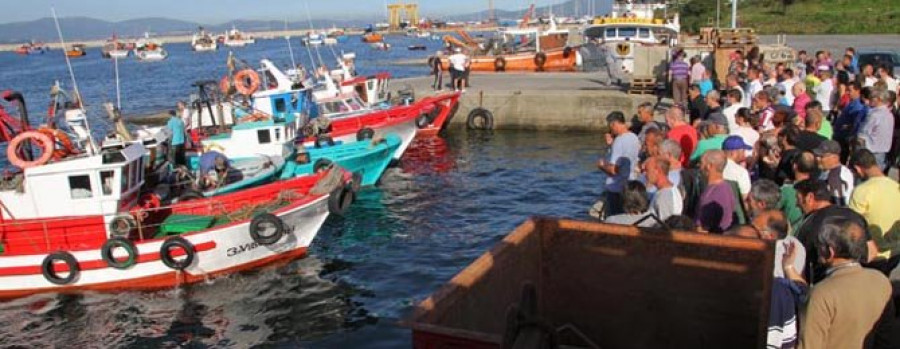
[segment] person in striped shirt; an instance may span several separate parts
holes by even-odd
[[[687,104],[687,95],[689,83],[690,67],[684,60],[685,56],[684,52],[678,52],[669,69],[669,81],[672,87],[672,91],[674,102],[683,106]]]

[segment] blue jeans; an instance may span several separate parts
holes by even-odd
[[[886,159],[886,153],[873,153],[879,168],[881,169],[885,169]]]

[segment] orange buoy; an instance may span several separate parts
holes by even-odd
[[[243,69],[236,73],[234,77],[235,82],[235,87],[238,92],[244,95],[251,95],[257,91],[260,86],[260,77],[254,70],[250,69]]]
[[[46,135],[37,131],[28,131],[20,134],[13,138],[9,144],[7,150],[7,157],[11,164],[22,169],[30,168],[42,165],[48,162],[54,156],[54,141]],[[18,149],[26,141],[37,142],[43,150],[42,154],[38,159],[31,161],[27,161],[20,157]]]

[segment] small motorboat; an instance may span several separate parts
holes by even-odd
[[[380,34],[375,32],[368,32],[362,36],[362,41],[365,43],[378,43],[383,41],[383,35]]]
[[[408,45],[408,50],[413,51],[423,51],[427,50],[427,47],[424,45],[410,45],[409,47]]]
[[[383,137],[376,135],[372,129],[364,128],[358,132],[358,141],[333,145],[321,144],[317,147],[311,147],[301,148],[290,156],[281,174],[281,179],[288,179],[296,177],[309,175],[329,168],[333,163],[354,174],[354,183],[363,186],[375,185],[392,160],[392,154],[402,145],[402,139],[394,134],[389,134]]]
[[[126,47],[125,43],[119,41],[116,35],[113,35],[113,37],[105,42],[101,50],[102,58],[113,58],[118,59],[125,58],[129,55],[129,51]]]
[[[168,57],[168,53],[162,46],[160,42],[150,38],[149,33],[145,33],[144,38],[136,42],[134,50],[135,57],[136,57],[141,61],[151,62],[164,60]]]
[[[192,50],[196,52],[212,52],[217,50],[218,46],[216,41],[203,27],[199,27],[199,32],[194,34],[192,38],[191,45]]]
[[[73,44],[70,49],[66,50],[65,54],[69,57],[78,57],[85,56],[86,54],[86,49],[84,44]]]
[[[373,43],[370,43],[370,47],[373,49],[377,50],[386,51],[390,49],[391,45],[387,43],[383,42],[377,42]]]
[[[249,44],[255,44],[255,39],[245,34],[237,29],[233,25],[232,29],[227,32],[221,42],[226,46],[231,47],[243,47]]]

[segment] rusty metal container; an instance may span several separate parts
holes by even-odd
[[[532,217],[415,308],[406,325],[412,328],[414,348],[498,348],[503,344],[509,306],[519,302],[523,283],[534,285],[537,314],[548,327],[575,329],[586,337],[584,342],[602,348],[764,348],[765,344],[772,275],[774,247],[772,243],[758,240],[646,229],[626,226]]]

